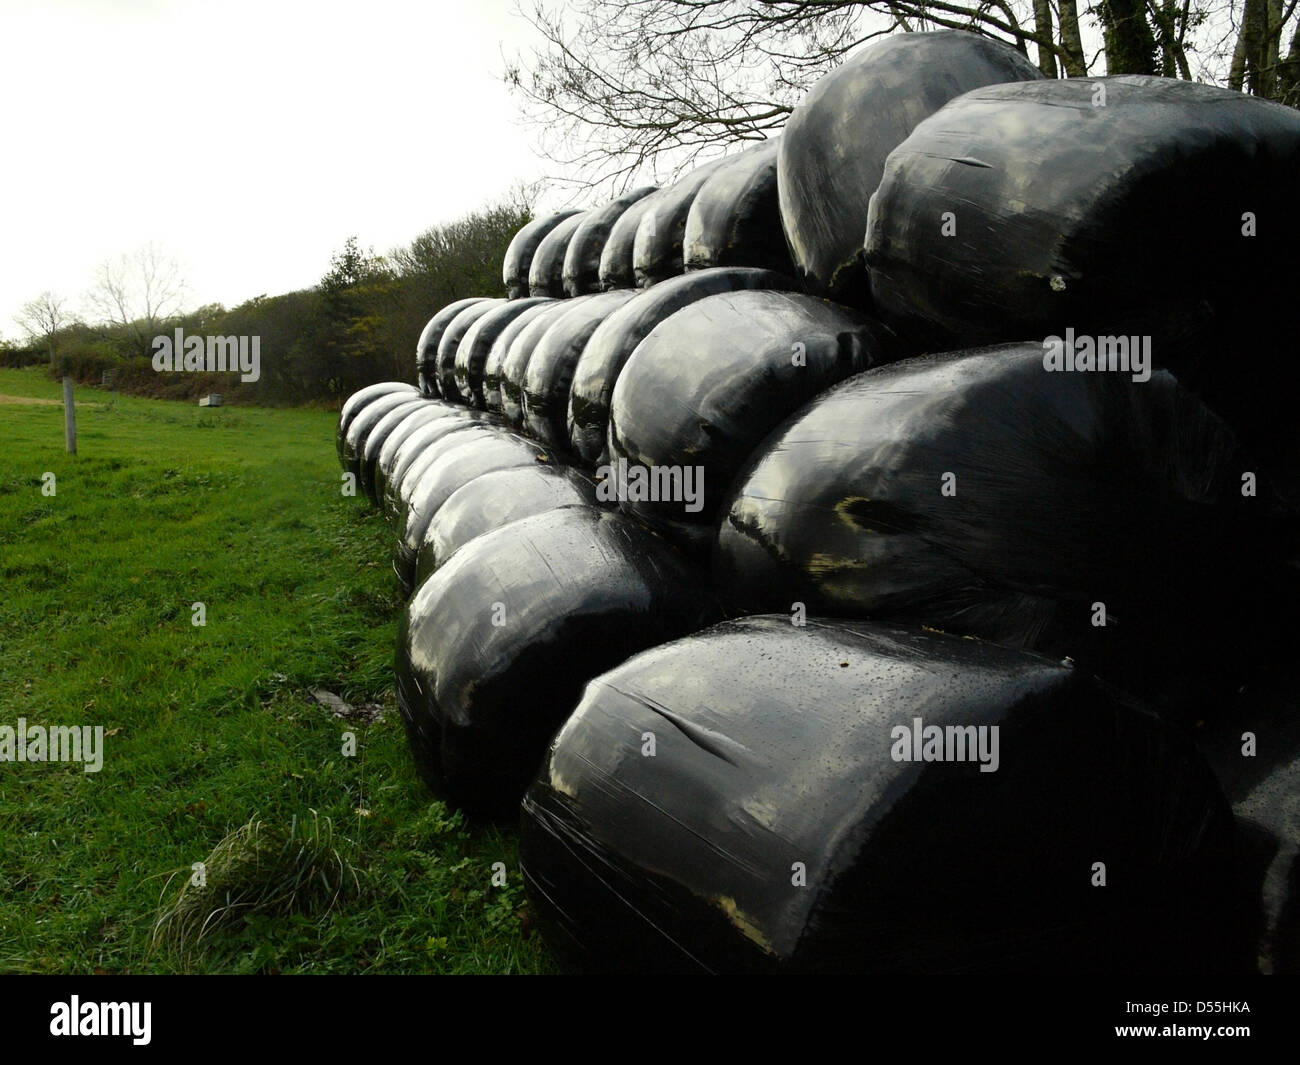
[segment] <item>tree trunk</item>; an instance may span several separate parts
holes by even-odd
[[[1076,0],[1059,0],[1058,14],[1060,26],[1060,41],[1065,54],[1061,60],[1067,77],[1083,77],[1087,74],[1079,24]]]
[[[1294,107],[1300,104],[1300,23],[1297,24],[1286,59],[1280,62],[1278,72],[1277,99],[1282,102]]]
[[[1282,0],[1267,0],[1264,10],[1265,23],[1262,46],[1261,95],[1269,99],[1275,99],[1277,95],[1278,67],[1280,56],[1280,44],[1283,7]]]
[[[1099,5],[1098,12],[1103,26],[1108,75],[1127,74],[1154,75],[1159,74],[1154,33],[1146,18],[1145,0],[1105,0]]]
[[[1033,11],[1035,23],[1035,31],[1040,39],[1038,46],[1038,68],[1045,77],[1053,78],[1057,77],[1057,71],[1054,53],[1044,41],[1050,41],[1052,37],[1052,15],[1050,0],[1033,0]]]
[[[1266,19],[1265,0],[1246,0],[1244,9],[1240,40],[1244,48],[1245,58],[1247,91],[1253,95],[1261,95],[1261,63],[1263,56],[1264,34],[1264,23]]]

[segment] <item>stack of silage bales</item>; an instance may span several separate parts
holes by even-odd
[[[506,296],[458,301],[434,315],[417,342],[418,385],[378,384],[351,397],[340,420],[339,457],[395,522],[397,575],[410,595],[396,651],[399,702],[420,772],[445,797],[476,812],[522,812],[524,879],[556,942],[579,967],[748,971],[1236,970],[1295,967],[1300,830],[1275,808],[1300,803],[1295,699],[1275,667],[1294,591],[1296,443],[1276,380],[1300,219],[1291,188],[1300,169],[1300,114],[1235,93],[1155,77],[1047,81],[1015,50],[956,31],[896,36],[864,49],[813,88],[779,139],[595,209],[534,220],[512,241],[502,270]]]

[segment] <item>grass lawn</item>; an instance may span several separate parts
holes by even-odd
[[[0,724],[104,726],[103,771],[87,774],[81,764],[0,762],[0,972],[536,972],[553,968],[542,944],[529,930],[512,832],[469,823],[428,794],[413,771],[393,696],[392,665],[399,600],[390,569],[389,529],[363,499],[342,497],[330,412],[193,406],[79,388],[79,456],[65,456],[60,405],[0,402]],[[58,399],[60,386],[38,370],[0,370],[0,396]],[[314,686],[385,708],[378,723],[340,719],[306,693]],[[168,907],[178,914],[155,938],[155,923]],[[196,862],[204,863],[206,886],[189,884]],[[342,753],[347,730],[356,734],[356,756]],[[194,603],[204,603],[206,625],[194,626]],[[55,475],[55,495],[42,494],[47,472]]]

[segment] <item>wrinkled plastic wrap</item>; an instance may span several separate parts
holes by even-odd
[[[521,857],[526,888],[561,952],[585,968],[644,972],[989,973],[1241,972],[1250,960],[1218,924],[1227,893],[1232,826],[1226,803],[1204,761],[1183,732],[1109,696],[1077,671],[1047,659],[969,640],[858,623],[793,625],[787,615],[741,619],[639,655],[593,681],[555,739],[522,808]]]
[[[662,188],[630,205],[620,216],[613,225],[602,249],[598,272],[601,290],[607,290],[637,287],[634,265],[634,247],[637,233],[641,220],[656,198],[665,194],[667,190]]]
[[[508,327],[529,310],[553,302],[549,297],[533,298],[506,301],[482,315],[467,330],[456,350],[454,366],[454,374],[460,399],[467,405],[485,411],[484,377],[487,360],[496,341]]]
[[[1205,399],[1270,463],[1300,473],[1300,453],[1290,392],[1273,381],[1294,345],[1293,304],[1300,280],[1295,249],[1300,243],[1300,112],[1237,92],[1176,79],[1130,76],[996,86],[968,93],[919,126],[890,157],[871,214],[865,249],[877,311],[918,347],[930,350],[1051,335],[1150,338],[1152,357]]]
[[[554,319],[535,344],[531,355],[524,364],[523,385],[520,394],[522,423],[527,432],[554,448],[567,452],[570,445],[567,423],[570,389],[576,364],[595,329],[612,313],[636,296],[636,290],[620,289],[594,295]]]
[[[784,127],[779,156],[779,196],[784,229],[795,262],[810,291],[856,305],[866,305],[867,296],[861,249],[870,199],[879,185],[887,156],[922,121],[954,97],[980,86],[1042,78],[1028,58],[1006,45],[962,30],[893,35],[863,48],[813,86]],[[936,213],[932,223],[937,232],[942,220]],[[943,210],[960,209],[954,201]]]
[[[532,303],[503,329],[493,342],[483,366],[483,398],[487,410],[497,412],[502,411],[501,384],[503,365],[513,343],[532,322],[559,306],[569,307],[570,302],[544,299]]]
[[[505,299],[485,299],[465,308],[448,324],[439,343],[436,360],[436,375],[442,397],[450,402],[463,403],[456,377],[456,357],[460,344],[473,325],[483,316],[506,303]]]
[[[534,297],[545,297],[561,298],[565,296],[563,270],[568,247],[579,226],[589,216],[590,212],[581,212],[563,220],[543,238],[534,255],[529,272],[529,294]]]
[[[535,464],[498,470],[478,476],[451,494],[433,517],[424,534],[417,556],[414,583],[416,588],[450,558],[454,552],[477,537],[526,517],[567,506],[596,506],[595,485],[591,479],[572,467]]]
[[[404,382],[382,382],[362,388],[350,395],[341,408],[335,438],[336,450],[340,463],[343,464],[343,454],[347,431],[353,418],[368,404],[383,396],[396,392],[416,393],[414,386]]]
[[[427,396],[441,396],[437,373],[437,353],[439,344],[446,329],[460,312],[481,301],[483,297],[473,297],[452,302],[440,310],[427,322],[418,339],[416,358],[421,393]]]
[[[799,601],[811,611],[904,621],[1066,656],[1147,697],[1214,699],[1216,685],[1227,685],[1262,624],[1259,597],[1280,561],[1285,528],[1263,480],[1253,496],[1242,491],[1253,465],[1225,424],[1163,370],[1140,384],[1118,373],[1046,372],[1042,344],[1022,344],[916,358],[869,370],[816,399],[770,436],[739,476],[721,524],[713,571],[743,612],[789,611]]]
[[[805,295],[761,290],[744,290],[705,297],[665,319],[642,340],[624,366],[613,392],[609,436],[611,460],[623,459],[631,467],[669,471],[678,480],[658,486],[652,498],[624,498],[622,507],[673,538],[713,537],[718,511],[735,476],[768,433],[810,399],[849,376],[890,359],[886,331],[854,311]]]
[[[378,458],[384,446],[395,431],[409,419],[432,407],[442,412],[451,407],[439,401],[422,397],[409,403],[395,408],[378,421],[365,437],[358,459],[358,477],[359,485],[367,498],[375,502],[375,482]]]
[[[478,476],[491,471],[522,466],[529,467],[549,460],[540,444],[504,429],[497,429],[487,433],[467,433],[453,434],[430,446],[417,472],[408,473],[407,504],[395,524],[397,542],[394,560],[394,570],[403,589],[408,594],[414,586],[416,556],[429,524],[452,493]]]
[[[565,210],[531,221],[521,228],[511,240],[503,259],[503,279],[509,300],[529,296],[529,277],[532,261],[539,244],[557,225],[579,212],[575,210]]]
[[[390,412],[399,409],[413,410],[422,400],[417,391],[404,389],[375,397],[363,407],[355,411],[349,421],[343,440],[342,461],[344,470],[359,477],[362,455],[368,435]]]
[[[1300,974],[1300,695],[1292,663],[1297,634],[1293,613],[1299,573],[1292,568],[1280,590],[1292,607],[1287,622],[1276,627],[1268,662],[1242,685],[1221,714],[1198,724],[1194,735],[1231,803],[1237,821],[1241,901],[1226,918],[1239,918],[1255,948],[1253,954],[1260,973]]]
[[[572,297],[601,292],[600,264],[603,251],[613,226],[628,208],[656,190],[656,186],[646,186],[628,192],[601,208],[589,212],[575,232],[566,250],[563,268],[563,287],[565,296]]]
[[[459,408],[454,416],[433,422],[414,431],[399,448],[393,460],[392,469],[387,475],[381,499],[381,510],[392,520],[396,520],[404,512],[409,493],[424,465],[431,460],[430,447],[449,434],[471,429],[492,430],[499,427],[499,419],[485,413]]]
[[[770,269],[794,276],[794,269],[782,226],[777,185],[777,162],[780,140],[779,136],[741,154],[706,180],[694,198],[687,216],[683,238],[683,258],[685,271],[725,266],[749,266]]]
[[[638,651],[694,631],[716,619],[716,611],[704,593],[704,575],[694,572],[664,541],[617,512],[572,507],[540,513],[479,537],[460,549],[422,584],[411,600],[400,627],[396,663],[398,700],[416,763],[426,780],[453,802],[471,809],[499,813],[516,810],[520,795],[538,767],[550,736],[573,708],[586,681]]]
[[[569,300],[558,301],[526,326],[513,341],[502,362],[500,376],[500,412],[507,423],[515,428],[523,428],[522,390],[528,364],[538,343],[552,325],[571,311],[583,306],[593,296],[581,296]]]
[[[633,245],[633,266],[636,285],[645,289],[684,272],[683,241],[687,217],[696,195],[707,180],[734,159],[718,159],[698,166],[674,183],[647,200],[647,206],[639,221]]]
[[[1277,297],[1276,277],[1297,278],[1284,264],[1300,235],[1300,207],[1294,201],[1300,167],[1300,112],[1237,92],[1175,79],[1130,76],[993,86],[963,95],[920,126],[891,155],[872,211],[866,249],[878,309],[927,347],[968,345],[1054,334],[1136,332],[1135,323],[1197,321],[1203,304],[1231,318],[1233,330],[1250,330],[1252,322],[1238,314],[1238,304],[1259,287]],[[1256,237],[1243,236],[1242,211],[1256,210],[1260,223]],[[949,236],[938,222],[944,209],[954,214]],[[1155,353],[1166,362],[1178,356],[1172,349]]]
[[[792,289],[796,284],[788,278],[771,271],[749,268],[718,268],[671,279],[644,292],[609,315],[592,334],[574,370],[567,421],[572,449],[586,461],[596,465],[607,453],[607,434],[610,402],[617,377],[633,351],[655,326],[683,307],[713,294],[742,289]]]
[[[463,408],[441,401],[429,403],[403,419],[390,433],[380,449],[373,474],[371,500],[381,506],[386,493],[388,480],[403,453],[402,449],[408,439],[425,426],[437,421],[450,418],[461,421],[466,413]]]

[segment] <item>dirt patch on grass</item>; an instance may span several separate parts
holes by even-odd
[[[48,399],[31,397],[13,396],[0,394],[0,404],[25,405],[61,405],[61,400]]]

